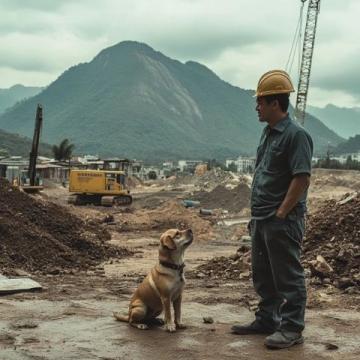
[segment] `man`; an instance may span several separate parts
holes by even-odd
[[[252,186],[250,231],[252,239],[252,268],[254,288],[261,298],[255,320],[250,325],[234,325],[231,330],[237,334],[270,334],[265,340],[265,345],[270,348],[285,348],[303,342],[304,317],[306,301],[306,293],[303,268],[300,262],[301,244],[304,233],[304,215],[306,211],[306,196],[310,181],[313,144],[310,135],[296,122],[290,119],[288,112],[289,96],[294,90],[288,74],[280,69],[266,72],[259,80],[256,97],[259,120],[268,124],[263,131],[258,149],[255,171]]]

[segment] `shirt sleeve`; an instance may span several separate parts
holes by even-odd
[[[291,172],[293,176],[300,174],[306,174],[311,175],[311,170],[313,150],[313,142],[311,136],[304,130],[298,130],[294,136],[291,142],[288,155],[288,160]]]

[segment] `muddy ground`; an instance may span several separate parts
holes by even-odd
[[[135,201],[132,210],[99,208],[90,206],[78,208],[69,205],[70,210],[83,218],[98,218],[110,214],[114,216],[114,223],[107,225],[112,235],[111,244],[133,250],[135,254],[124,259],[112,259],[86,271],[56,274],[30,274],[33,279],[40,282],[44,286],[43,292],[15,294],[0,297],[0,359],[184,359],[360,359],[360,303],[358,295],[349,295],[332,287],[308,287],[309,296],[304,344],[283,351],[269,351],[263,345],[264,336],[237,336],[230,333],[230,326],[236,322],[247,322],[252,320],[256,297],[249,279],[235,280],[209,279],[196,276],[196,267],[215,257],[233,255],[241,244],[239,238],[246,233],[245,225],[224,226],[224,221],[200,219],[199,225],[203,220],[210,223],[212,235],[201,234],[201,239],[195,241],[186,254],[186,264],[187,280],[183,304],[183,319],[188,328],[172,334],[167,333],[160,327],[145,331],[134,329],[125,324],[114,321],[112,311],[126,311],[131,294],[150,268],[156,263],[159,237],[164,227],[145,213],[166,205],[168,201],[180,200],[196,189],[182,188],[176,183],[177,189],[173,191],[165,186],[136,189]],[[328,193],[340,197],[357,185],[348,182],[339,184],[331,177],[332,184],[320,175],[312,196],[314,207],[321,200],[328,199]],[[66,191],[57,186],[46,191],[42,198],[65,205]],[[214,320],[214,324],[205,324],[202,318],[211,316]],[[344,178],[353,180],[353,174],[341,174],[339,181]],[[195,221],[192,215],[185,221]]]

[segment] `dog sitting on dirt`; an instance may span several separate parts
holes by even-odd
[[[185,283],[183,271],[185,266],[184,261],[184,253],[193,240],[193,234],[191,229],[182,231],[175,229],[171,229],[163,233],[160,238],[159,257],[159,263],[153,267],[146,277],[136,290],[130,302],[128,315],[124,316],[117,313],[112,314],[119,321],[127,322],[131,325],[139,329],[148,329],[151,324],[165,325],[167,331],[173,332],[177,329],[182,329],[186,328],[181,322],[181,309],[182,295]],[[163,310],[165,314],[165,321],[156,318],[162,313]],[[174,311],[174,321],[171,312],[171,305],[173,305]]]

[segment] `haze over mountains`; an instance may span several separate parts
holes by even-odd
[[[57,143],[68,137],[76,146],[76,152],[98,154],[104,156],[122,156],[152,160],[187,158],[215,158],[220,159],[237,156],[242,153],[254,154],[262,127],[258,120],[254,110],[255,104],[252,91],[233,86],[220,79],[216,74],[201,64],[190,61],[185,64],[169,58],[144,44],[130,41],[126,41],[103,50],[92,61],[71,67],[39,94],[16,105],[4,113],[0,118],[0,128],[32,137],[35,110],[38,102],[44,106],[44,123],[42,140],[49,143]],[[308,115],[305,125],[314,138],[316,151],[322,151],[330,141],[334,146],[344,140],[315,117]]]
[[[360,134],[360,108],[346,108],[338,107],[332,104],[328,104],[323,108],[308,106],[307,109],[308,112],[317,117],[328,127],[342,137],[347,138],[355,135]]]
[[[20,101],[33,96],[39,93],[43,88],[41,87],[31,87],[18,84],[6,89],[0,89],[0,114],[4,112],[7,108],[11,107]]]

